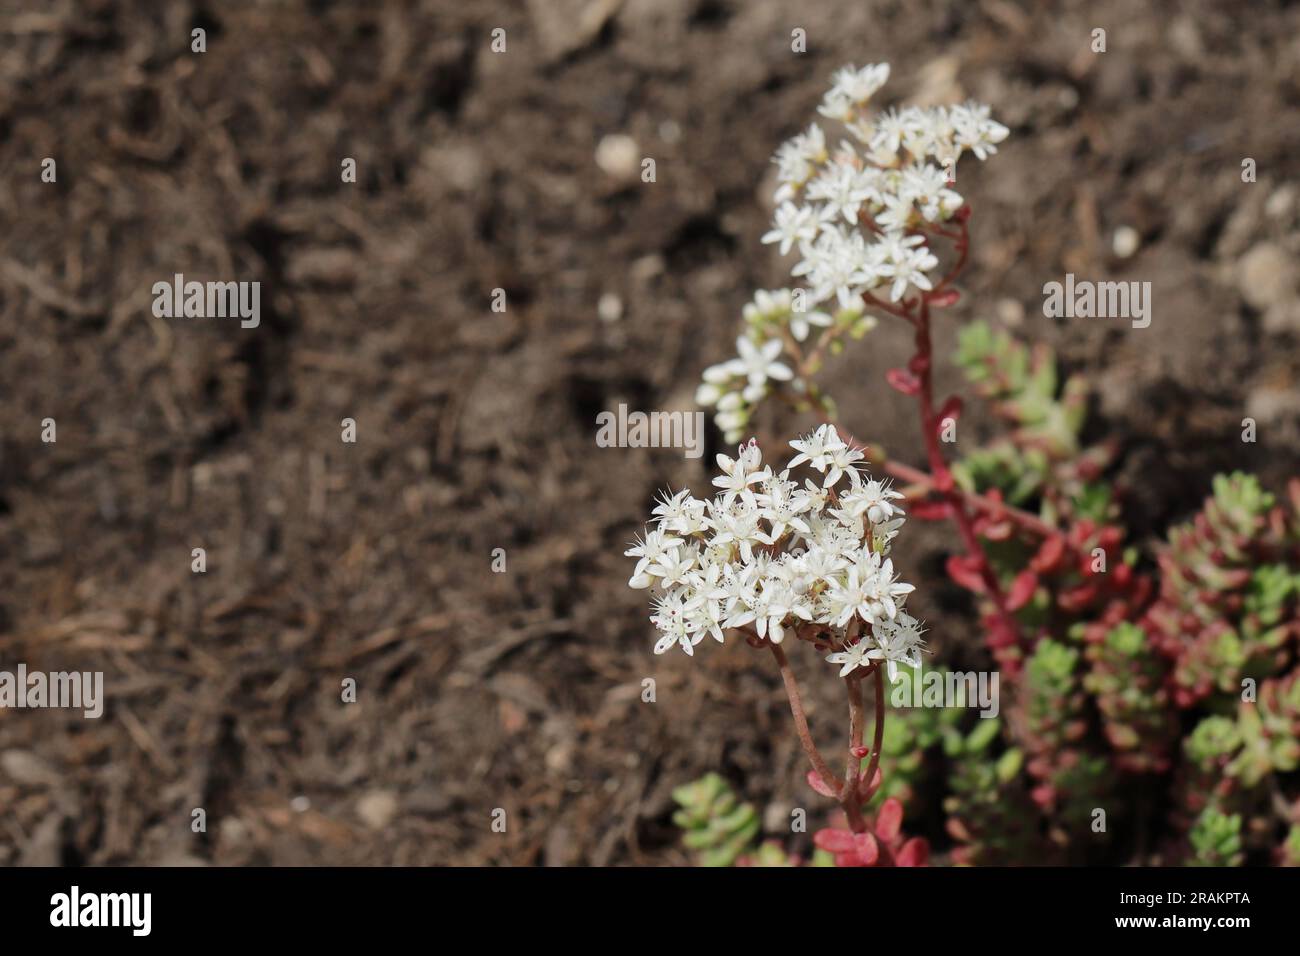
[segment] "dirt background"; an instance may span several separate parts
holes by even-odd
[[[950,353],[953,324],[981,315],[1053,344],[1097,390],[1091,434],[1120,439],[1131,520],[1140,538],[1196,507],[1216,469],[1256,468],[1273,488],[1300,468],[1295,252],[1300,251],[1300,6],[1278,2],[1093,3],[638,0],[371,2],[0,2],[0,668],[104,670],[108,706],[98,722],[63,711],[0,710],[0,864],[672,864],[686,861],[669,820],[671,787],[720,769],[784,832],[791,807],[812,805],[777,675],[742,644],[655,659],[642,594],[627,590],[624,548],[663,485],[707,487],[708,467],[677,452],[596,448],[595,415],[606,408],[686,408],[702,367],[726,358],[751,289],[785,285],[787,267],[759,239],[769,212],[772,151],[809,121],[832,70],[847,62],[893,61],[886,101],[985,100],[1013,134],[988,164],[962,163],[958,187],[975,206],[973,259],[938,349]],[[881,379],[909,353],[907,335],[886,325],[831,376],[853,430],[916,462],[912,410]],[[974,653],[970,609],[936,572],[953,539],[939,527],[914,529],[898,555],[942,654]],[[1041,318],[1041,285],[1066,273],[1153,282],[1154,324]],[[262,282],[262,322],[154,319],[150,287],[173,276]],[[597,164],[598,143],[625,134],[658,165],[652,185]],[[837,685],[808,679],[815,732],[839,734]],[[1136,255],[1116,257],[1111,238],[1124,225],[1142,237]],[[1258,444],[1238,440],[1246,414],[1259,421]],[[191,548],[207,548],[207,574],[190,573]],[[189,52],[191,28],[207,30],[207,53]],[[642,678],[657,679],[657,704],[640,702]],[[340,182],[342,158],[356,158],[358,183]],[[1089,51],[1092,28],[1107,29],[1107,53]],[[358,703],[340,703],[341,680],[356,679]],[[344,417],[357,420],[357,444],[339,441]],[[57,183],[40,181],[42,158],[57,159]],[[807,30],[808,53],[791,53],[793,28]],[[40,442],[45,417],[57,420],[57,444]],[[1258,183],[1241,183],[1244,157],[1256,160]],[[490,311],[492,289],[507,290],[507,312]],[[496,807],[508,811],[507,833],[489,828]],[[495,27],[506,29],[507,52],[490,52]],[[506,549],[507,572],[491,573],[494,548]],[[195,807],[207,811],[206,833],[190,829]]]

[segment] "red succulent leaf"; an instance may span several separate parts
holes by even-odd
[[[875,832],[884,843],[892,843],[898,836],[901,830],[904,811],[902,803],[896,798],[892,797],[885,801],[877,815],[875,823]]]
[[[954,514],[952,505],[947,500],[930,499],[917,501],[910,504],[910,514],[914,519],[931,521],[946,520]]]
[[[880,852],[876,839],[871,833],[867,832],[854,835],[857,854],[863,866],[870,866],[877,862]]]
[[[982,530],[982,536],[991,541],[1005,541],[1010,539],[1014,530],[1013,524],[1009,521],[1004,520],[994,523],[989,523]]]
[[[821,795],[832,798],[838,798],[838,793],[815,771],[810,770],[807,774],[807,782],[812,789]]]
[[[931,306],[937,308],[943,308],[952,306],[959,300],[960,294],[957,290],[949,289],[933,294],[927,298]]]
[[[961,586],[976,593],[985,593],[985,584],[983,578],[973,565],[970,559],[959,555],[951,555],[946,562],[946,570],[951,579]]]
[[[959,396],[953,395],[948,398],[938,412],[936,418],[941,428],[944,420],[950,418],[954,420],[959,419],[963,406],[962,400]]]
[[[1014,646],[1017,642],[1017,633],[1002,619],[995,615],[983,618],[982,624],[988,630],[987,643],[990,649],[996,650],[1002,648]],[[1007,667],[1006,662],[1002,666]]]
[[[929,854],[928,840],[921,837],[915,837],[906,842],[896,856],[896,865],[900,867],[923,867],[928,864]]]
[[[1061,608],[1071,614],[1082,610],[1097,596],[1097,586],[1094,582],[1073,588],[1058,595],[1058,603]]]
[[[886,380],[890,386],[904,395],[913,396],[920,391],[920,380],[910,372],[901,368],[891,368],[886,373]]]
[[[856,853],[859,848],[854,834],[850,831],[831,828],[823,828],[814,834],[813,841],[815,846],[833,853]]]
[[[1037,575],[1032,571],[1027,570],[1020,573],[1014,580],[1009,590],[1006,601],[1007,609],[1011,611],[1018,610],[1027,604],[1037,589],[1038,581]]]
[[[1065,552],[1065,539],[1057,533],[1048,536],[1043,542],[1038,551],[1030,562],[1030,568],[1039,573],[1049,573],[1056,570],[1060,564]]]

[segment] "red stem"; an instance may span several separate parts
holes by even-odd
[[[842,792],[845,783],[833,773],[813,741],[808,725],[797,682],[788,660],[780,645],[768,642],[780,670],[801,745],[813,767],[828,787]]]
[[[967,553],[973,559],[997,616],[1019,645],[1021,628],[1007,606],[1005,595],[976,532],[963,495],[956,487],[940,446],[938,423],[933,406],[932,363],[932,344],[930,333],[929,299],[955,278],[965,264],[969,244],[964,221],[958,243],[959,257],[955,266],[935,288],[921,297],[920,310],[915,314],[916,354],[912,364],[919,382],[917,399],[925,445],[935,488],[947,499]]]
[[[861,758],[854,753],[855,748],[861,748],[863,736],[863,709],[861,679],[857,674],[844,677],[849,699],[850,715],[850,732],[849,751],[843,787],[840,792],[839,801],[846,815],[850,828],[856,833],[866,832],[867,827],[861,811],[861,801],[859,781]]]
[[[867,770],[863,778],[866,782],[866,790],[862,795],[863,800],[868,799],[874,792],[873,782],[879,763],[883,738],[883,729],[885,718],[885,696],[883,674],[880,665],[876,664],[874,668],[875,674],[875,725],[871,755]]]

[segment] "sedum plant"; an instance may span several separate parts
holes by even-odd
[[[739,801],[724,779],[716,773],[711,773],[698,780],[673,790],[672,797],[681,806],[672,819],[684,831],[683,845],[697,852],[700,864],[704,866],[730,866],[749,850],[760,828],[758,816],[753,806]]]
[[[925,854],[892,847],[901,814],[886,800],[873,827],[862,811],[880,786],[879,764],[885,719],[885,671],[894,679],[898,664],[918,664],[923,626],[903,608],[912,586],[898,581],[888,554],[904,522],[899,493],[861,468],[864,453],[829,420],[791,445],[797,453],[779,472],[766,465],[752,437],[734,457],[718,455],[717,495],[706,501],[685,492],[665,494],[653,512],[657,523],[626,552],[637,560],[630,586],[656,590],[651,619],[660,633],[656,653],[678,647],[689,655],[707,635],[722,643],[729,632],[770,651],[783,678],[799,738],[812,766],[808,780],[815,790],[837,801],[845,818],[844,837],[819,836],[840,862],[921,861]],[[917,328],[918,362],[898,379],[916,395],[930,431],[939,421],[930,403],[928,309],[956,301],[948,286],[966,258],[966,207],[949,183],[952,167],[965,151],[984,159],[1008,133],[979,105],[870,112],[869,102],[890,76],[888,64],[840,69],[819,108],[820,115],[840,126],[843,139],[836,145],[816,123],[780,148],[774,226],[763,238],[785,254],[797,249],[799,288],[758,293],[745,311],[736,357],[707,369],[696,398],[712,408],[728,442],[743,440],[756,407],[778,391],[796,406],[833,414],[833,404],[812,381],[824,358],[873,328],[876,309],[906,317]],[[835,771],[809,734],[797,681],[784,647],[788,637],[822,651],[844,682],[849,712],[842,774]],[[875,681],[874,741],[866,747],[862,683]],[[962,257],[947,273],[938,273],[937,242],[954,243]],[[790,473],[801,466],[816,474],[800,483]],[[943,484],[953,489],[945,466]]]
[[[1205,865],[1300,861],[1300,481],[1281,502],[1248,474],[1218,476],[1204,508],[1152,550],[1140,548],[1124,527],[1124,491],[1110,479],[1118,448],[1084,441],[1089,390],[1079,376],[1061,377],[1050,348],[1029,347],[977,320],[960,328],[955,363],[991,413],[994,435],[951,461],[944,449],[964,409],[963,398],[934,394],[932,324],[961,299],[954,285],[968,261],[970,207],[954,189],[954,166],[966,152],[986,160],[1009,133],[980,105],[870,109],[890,70],[876,65],[839,70],[813,124],[779,149],[775,218],[763,239],[791,258],[792,287],[758,292],[743,310],[735,357],[706,368],[696,396],[738,454],[718,456],[713,498],[666,491],[653,510],[653,524],[626,554],[637,559],[630,585],[651,590],[657,654],[735,637],[771,654],[782,677],[814,790],[838,803],[835,820],[813,838],[822,858],[843,866],[924,863],[928,848],[901,836],[904,800],[931,833],[946,833],[945,859],[958,864],[1178,862]],[[951,522],[960,546],[944,563],[948,578],[972,595],[983,651],[1001,676],[1008,705],[1002,718],[972,722],[962,706],[900,711],[886,726],[886,684],[913,679],[898,666],[919,666],[923,627],[906,609],[913,586],[897,580],[889,554],[904,524],[903,502],[911,519]],[[825,363],[889,322],[911,333],[912,358],[884,374],[884,384],[913,399],[926,460],[923,468],[890,458],[881,447],[856,441],[818,377]],[[809,644],[839,671],[849,706],[840,773],[811,737],[788,648]],[[753,849],[749,819],[725,799],[678,814],[691,842],[717,862],[790,861],[777,843]],[[752,432],[762,407],[817,418],[816,428],[789,443],[796,454],[778,469],[766,464]],[[863,683],[874,685],[874,722],[867,746]]]

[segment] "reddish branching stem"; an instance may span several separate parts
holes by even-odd
[[[1020,643],[1020,627],[1012,611],[1008,608],[1006,596],[976,532],[972,516],[960,491],[956,486],[940,446],[940,426],[933,405],[932,364],[932,345],[930,334],[929,294],[923,295],[916,319],[916,355],[912,364],[920,384],[916,395],[926,449],[934,486],[949,503],[953,519],[968,555],[972,560],[1000,622],[1007,633],[1014,636],[1016,645]],[[939,286],[943,285],[953,277],[951,272]]]
[[[868,293],[863,296],[869,307],[905,320],[915,329],[916,352],[909,366],[918,386],[915,392],[929,467],[929,474],[898,462],[884,461],[884,471],[926,493],[936,494],[946,502],[967,553],[979,575],[1001,626],[1020,643],[1020,629],[976,530],[975,515],[1010,521],[1023,529],[1047,537],[1058,530],[1032,514],[957,487],[939,442],[941,423],[934,407],[932,372],[933,350],[930,329],[930,304],[946,292],[965,267],[970,249],[965,215],[960,216],[957,232],[935,227],[926,232],[952,240],[957,254],[953,267],[932,289],[901,303],[888,303]],[[881,754],[885,716],[885,683],[881,666],[844,678],[849,701],[849,752],[843,779],[836,777],[812,739],[797,682],[783,649],[768,641],[780,669],[801,746],[825,787],[834,790],[853,832],[865,832],[867,828],[861,805],[872,796]],[[868,675],[874,676],[875,722],[869,762],[865,773],[860,773],[864,720],[862,683]],[[806,379],[834,333],[829,329],[807,357],[793,340],[787,343]],[[824,417],[851,443],[854,438],[828,416]]]
[[[1016,644],[1020,644],[1020,626],[1008,605],[1006,596],[976,532],[971,514],[961,493],[956,487],[940,446],[940,425],[933,408],[932,365],[932,345],[930,337],[930,302],[958,277],[966,263],[969,250],[969,238],[965,217],[960,217],[960,235],[955,241],[958,258],[945,277],[930,291],[922,294],[915,322],[917,353],[913,361],[920,384],[917,396],[925,442],[935,486],[949,502],[955,522],[968,554],[973,561],[1000,622],[1007,633],[1013,636]]]
[[[885,693],[883,671],[878,663],[874,666],[875,686],[875,724],[871,754],[867,770],[862,778],[865,782],[865,789],[861,795],[863,800],[869,799],[875,790],[873,783],[879,764],[883,740],[883,731],[885,719]]]
[[[969,509],[983,513],[991,518],[1008,520],[1025,530],[1044,537],[1058,533],[1058,529],[1034,514],[978,494],[954,486],[953,491]],[[900,462],[886,459],[880,465],[886,473],[906,483],[920,493],[930,493],[936,490],[934,479],[930,474]],[[830,421],[845,440],[859,444],[836,422]]]
[[[843,786],[839,793],[839,801],[844,810],[851,829],[855,832],[865,832],[866,824],[862,816],[861,807],[859,773],[862,759],[857,752],[862,745],[863,735],[863,699],[860,675],[852,674],[844,678],[849,701],[850,719],[850,730],[849,749]]]
[[[835,775],[816,746],[810,732],[797,681],[784,651],[779,644],[768,642],[780,670],[801,745],[814,769],[828,787],[842,792],[845,782]]]

